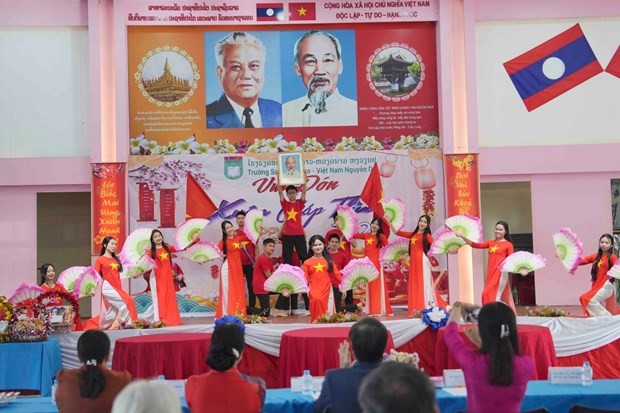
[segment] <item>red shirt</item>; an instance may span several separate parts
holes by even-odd
[[[328,231],[325,236],[325,242],[328,243],[331,235],[334,234],[338,235],[340,239],[340,250],[344,251],[346,253],[350,256],[351,256],[351,243],[344,238],[342,231],[337,228],[335,228]]]
[[[255,250],[255,246],[243,231],[242,229],[237,229],[234,234],[240,239],[245,251],[241,251],[241,259],[242,265],[250,265],[254,264]]]
[[[286,200],[281,201],[281,205],[283,213],[284,220],[283,235],[304,235],[304,230],[302,222],[302,212],[306,202],[300,199],[294,202],[290,202]]]
[[[347,265],[351,258],[343,251],[339,249],[336,253],[329,253],[336,267],[340,271]],[[330,273],[330,277],[332,286],[337,287],[339,286],[339,281],[335,279],[332,273]]]
[[[252,282],[253,290],[255,294],[267,294],[270,293],[264,289],[264,284],[267,279],[265,273],[269,271],[272,275],[275,270],[271,258],[267,257],[265,254],[261,254],[257,259],[253,271],[253,277]]]

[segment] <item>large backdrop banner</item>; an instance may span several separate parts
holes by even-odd
[[[131,155],[249,153],[292,151],[418,149],[438,146],[438,112],[436,52],[436,26],[434,22],[401,22],[346,25],[340,24],[321,24],[319,33],[311,33],[318,26],[307,24],[264,26],[128,26],[128,52]]]
[[[217,243],[222,237],[220,226],[223,220],[235,221],[237,211],[257,208],[263,210],[266,233],[263,237],[277,238],[283,219],[276,187],[277,154],[223,155],[132,156],[128,165],[129,191],[130,229],[145,228],[160,228],[167,242],[172,243],[175,226],[184,221],[187,206],[186,191],[187,174],[191,173],[218,208],[200,238]],[[308,192],[303,223],[308,238],[315,234],[324,234],[334,226],[331,217],[338,205],[351,206],[359,213],[362,231],[368,232],[372,213],[360,200],[360,194],[375,162],[379,167],[385,198],[400,198],[406,206],[406,220],[403,229],[411,232],[415,227],[419,216],[425,212],[433,217],[431,228],[435,231],[442,225],[444,218],[444,197],[442,155],[438,148],[412,151],[385,150],[381,151],[315,152],[304,153]],[[179,292],[184,298],[180,304],[182,312],[198,312],[211,311],[217,303],[220,260],[202,264],[176,259],[187,279],[187,287]],[[406,302],[406,267],[398,262],[385,267],[391,297],[394,302]],[[447,277],[445,261],[441,261],[435,275],[443,290],[447,290]],[[143,281],[132,280],[132,292],[144,289]],[[391,235],[390,242],[399,238]]]

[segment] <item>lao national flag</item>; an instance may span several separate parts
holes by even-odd
[[[283,3],[257,3],[256,6],[257,21],[284,21],[284,10]]]
[[[316,3],[312,2],[305,2],[301,3],[289,3],[289,21],[297,21],[316,20]]]
[[[528,111],[531,111],[559,96],[603,71],[580,27],[577,23],[576,25],[523,54],[505,63],[504,66]]]
[[[605,70],[609,73],[615,76],[620,78],[620,47],[618,47],[618,48],[607,66]]]

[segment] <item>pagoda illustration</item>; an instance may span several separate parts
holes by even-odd
[[[191,89],[191,85],[190,81],[182,79],[174,75],[166,58],[162,76],[158,78],[149,80],[143,79],[142,80],[144,88],[149,95],[158,100],[164,102],[172,102],[183,98]]]

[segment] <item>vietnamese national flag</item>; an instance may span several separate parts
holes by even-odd
[[[605,71],[615,76],[620,78],[620,46],[619,46],[606,68]]]
[[[283,3],[256,3],[256,9],[257,21],[284,21],[284,8]]]
[[[545,104],[603,71],[579,24],[578,24],[504,64],[505,69],[529,112]]]
[[[300,3],[289,3],[289,21],[301,21],[316,20],[316,2],[302,2]]]
[[[186,219],[195,218],[201,218],[208,219],[211,215],[217,211],[217,207],[209,197],[202,187],[190,173],[188,173],[187,178],[186,201]]]
[[[382,204],[383,198],[383,190],[379,172],[378,165],[375,163],[360,196],[361,200],[371,209],[376,216],[380,217],[384,217],[385,212]]]

